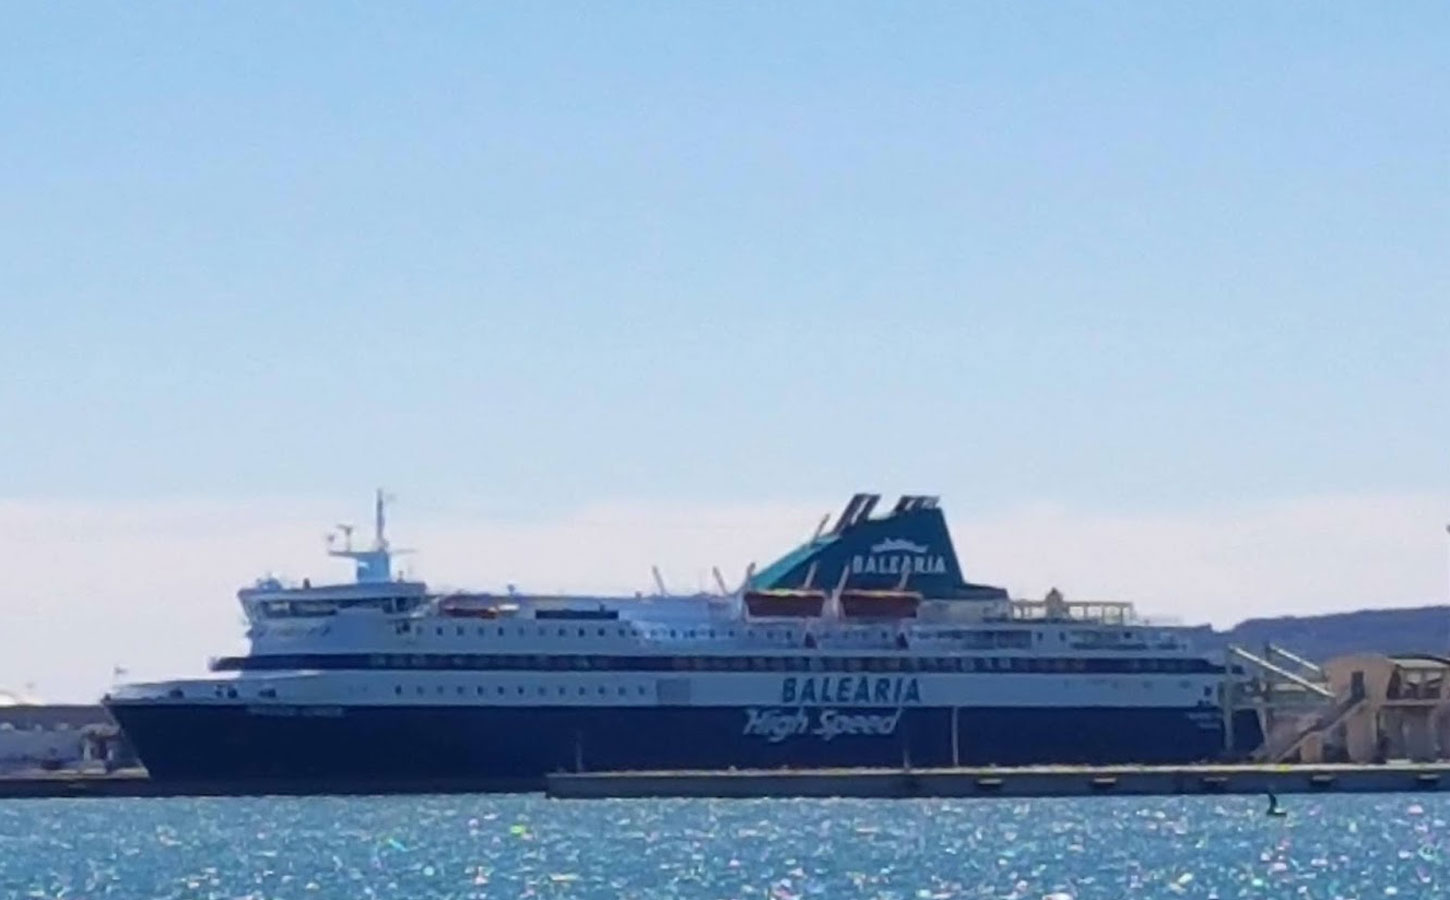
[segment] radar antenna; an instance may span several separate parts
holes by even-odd
[[[365,550],[353,549],[352,536],[355,528],[348,524],[338,524],[338,531],[343,537],[343,549],[329,549],[329,555],[353,560],[356,568],[356,580],[360,583],[374,583],[392,581],[391,559],[393,555],[408,551],[391,549],[386,537],[386,504],[393,498],[380,488],[375,492],[374,515],[375,534],[372,548]],[[329,537],[329,547],[334,543],[334,535]]]
[[[327,540],[330,548],[335,541],[340,533],[342,537],[344,551],[352,551],[352,538],[355,527],[350,524],[340,523],[336,525],[337,533],[331,533],[327,535]]]

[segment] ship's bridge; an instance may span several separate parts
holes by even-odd
[[[335,544],[337,535],[329,535],[329,556],[351,560],[355,566],[355,582],[314,586],[307,579],[298,584],[285,584],[274,577],[261,578],[255,585],[237,592],[247,617],[253,621],[264,619],[329,616],[344,612],[373,611],[392,614],[406,613],[415,610],[428,601],[426,584],[392,577],[392,556],[401,552],[391,547],[386,537],[386,497],[380,489],[375,497],[375,534],[372,546],[364,549],[355,548],[352,542],[352,525],[341,525],[341,546]]]
[[[357,583],[314,586],[306,582],[299,585],[284,585],[274,579],[269,579],[238,592],[239,599],[249,619],[260,619],[335,615],[340,612],[371,610],[393,614],[410,612],[426,602],[427,591],[425,583],[402,581],[379,583]]]

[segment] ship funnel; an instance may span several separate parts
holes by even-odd
[[[831,530],[830,535],[838,535],[865,519],[880,500],[880,494],[857,493],[851,498],[835,525]]]
[[[797,548],[759,572],[752,586],[759,590],[794,590],[849,581],[853,589],[868,591],[901,591],[907,586],[930,599],[1005,600],[1006,592],[1000,588],[966,582],[937,496],[908,494],[899,498],[887,516],[871,517],[881,495],[860,493],[853,495],[828,533]]]

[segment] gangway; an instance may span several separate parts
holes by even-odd
[[[1316,664],[1288,650],[1271,643],[1265,643],[1264,658],[1271,661],[1277,656],[1295,664],[1302,669],[1312,673],[1316,677],[1322,679],[1326,677],[1323,668]]]
[[[1231,644],[1225,651],[1225,680],[1223,695],[1226,747],[1235,747],[1233,728],[1236,711],[1251,708],[1258,716],[1263,742],[1252,755],[1254,760],[1280,759],[1300,746],[1308,735],[1341,720],[1348,710],[1339,708],[1336,695],[1320,667],[1297,655],[1268,643],[1261,655]]]
[[[1248,663],[1263,675],[1271,676],[1270,681],[1271,686],[1273,676],[1296,685],[1304,690],[1323,698],[1333,700],[1335,695],[1332,690],[1322,681],[1316,682],[1235,645],[1229,645],[1228,652],[1230,658]],[[1278,654],[1303,662],[1300,658],[1276,648]],[[1303,663],[1322,676],[1322,670],[1310,663]]]

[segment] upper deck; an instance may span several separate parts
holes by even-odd
[[[371,549],[354,550],[348,530],[342,548],[330,553],[357,562],[356,581],[339,585],[287,584],[270,577],[238,593],[252,626],[247,633],[258,653],[279,643],[385,648],[425,641],[465,649],[506,646],[529,652],[568,652],[582,637],[593,651],[673,652],[681,646],[707,647],[713,652],[879,647],[906,654],[928,646],[935,651],[1032,650],[1047,640],[1057,648],[1117,652],[1141,649],[1188,651],[1188,643],[1169,630],[1140,623],[1128,602],[1069,602],[1056,589],[1041,600],[1013,600],[1004,589],[966,581],[936,498],[907,495],[884,516],[872,517],[878,495],[856,494],[829,529],[825,520],[811,539],[747,578],[737,589],[680,596],[665,593],[607,596],[467,592],[435,593],[423,582],[391,577],[391,549],[384,535],[384,506],[378,495],[377,534]]]

